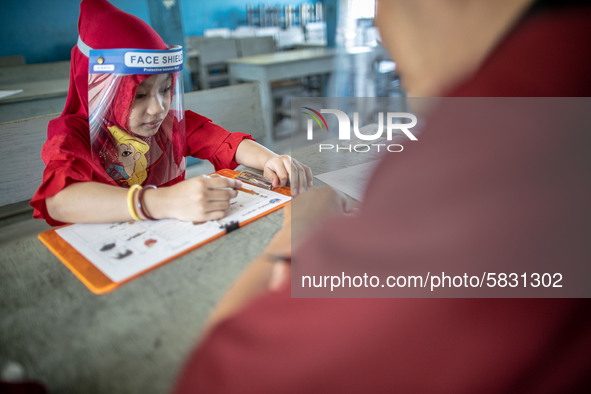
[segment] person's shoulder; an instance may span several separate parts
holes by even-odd
[[[445,96],[474,97],[585,97],[591,93],[591,77],[588,71],[591,60],[591,53],[580,49],[587,46],[586,42],[591,33],[591,26],[588,22],[591,15],[591,6],[577,1],[568,1],[561,5],[549,6],[540,5],[526,14],[503,38],[480,66],[478,70],[459,84]]]
[[[205,124],[212,121],[208,118],[191,110],[185,110],[185,120],[187,129],[200,127]]]

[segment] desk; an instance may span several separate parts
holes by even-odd
[[[228,60],[230,79],[231,84],[240,80],[255,81],[260,83],[262,107],[265,115],[266,131],[267,135],[263,143],[268,146],[273,143],[273,117],[274,111],[271,90],[271,82],[281,80],[321,74],[331,73],[337,69],[336,62],[338,56],[339,67],[344,66],[339,63],[344,60],[348,62],[352,57],[365,56],[371,53],[372,49],[368,47],[362,47],[346,52],[340,52],[330,48],[302,49],[240,58]]]
[[[184,361],[194,346],[198,334],[212,308],[239,274],[262,250],[282,224],[283,214],[278,210],[138,277],[109,293],[98,296],[93,294],[37,239],[37,234],[49,228],[43,221],[31,219],[0,227],[0,367],[13,360],[24,366],[27,377],[43,381],[52,393],[144,393],[165,393],[169,391]],[[318,155],[316,146],[297,151],[297,158],[308,163],[316,173],[359,163],[365,156],[346,153]]]
[[[47,80],[13,83],[0,85],[0,90],[22,90],[22,92],[6,97],[0,99],[0,122],[6,122],[59,112],[63,111],[69,87],[69,79],[67,78]]]
[[[324,48],[306,49],[272,53],[228,60],[230,79],[230,83],[235,83],[239,80],[255,81],[260,83],[262,106],[265,117],[266,136],[263,143],[268,146],[273,142],[273,103],[271,91],[271,82],[281,80],[319,74],[330,73],[335,69],[334,62],[336,51]]]
[[[70,60],[62,61],[44,63],[24,64],[24,65],[0,67],[0,85],[12,84],[19,82],[28,82],[59,79],[68,78],[70,73]]]
[[[307,41],[293,45],[295,49],[300,49],[319,48],[324,48],[328,47],[326,41],[324,41],[318,40],[320,41]]]
[[[206,318],[217,301],[246,265],[256,257],[280,227],[283,217],[282,212],[275,212],[186,254],[133,280],[105,295],[93,295],[37,238],[37,234],[49,227],[44,222],[30,219],[0,228],[0,368],[10,360],[23,365],[27,377],[43,381],[51,393],[130,393],[157,394],[169,392],[182,365],[189,353]]]
[[[0,99],[0,104],[39,99],[51,98],[54,97],[67,96],[69,85],[69,78],[63,78],[61,79],[57,79],[38,81],[13,83],[0,85],[0,90],[22,90],[22,92],[6,97]]]

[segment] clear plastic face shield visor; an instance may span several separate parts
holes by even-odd
[[[137,184],[163,185],[181,175],[185,171],[186,161],[181,148],[185,139],[185,119],[183,101],[182,67],[183,63],[182,46],[173,46],[166,50],[113,49],[89,51],[89,79],[88,84],[89,128],[93,159],[99,161],[109,176],[120,186],[128,187]]]

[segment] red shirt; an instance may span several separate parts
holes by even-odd
[[[54,220],[48,215],[46,205],[46,198],[53,196],[72,183],[77,182],[93,181],[117,186],[116,182],[109,176],[101,164],[93,158],[91,151],[87,120],[78,116],[63,116],[49,123],[48,141],[44,144],[41,154],[46,166],[44,171],[42,183],[30,203],[35,210],[34,217],[44,219],[51,225],[64,224]],[[176,141],[180,146],[175,147],[185,156],[192,156],[212,162],[216,170],[224,168],[235,168],[238,164],[233,159],[238,146],[243,139],[252,139],[249,135],[238,132],[232,133],[212,123],[209,119],[190,111],[186,111],[186,141]],[[184,180],[184,173],[166,184],[171,185]]]

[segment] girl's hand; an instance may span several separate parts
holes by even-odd
[[[238,195],[236,188],[241,187],[241,182],[236,180],[216,175],[190,178],[174,185],[153,190],[147,190],[144,195],[144,203],[151,214],[156,218],[173,218],[185,221],[204,221],[221,219],[226,215],[226,211],[230,205],[230,200]]]
[[[306,191],[308,187],[312,187],[312,173],[310,168],[287,155],[283,155],[279,156],[276,156],[265,162],[263,169],[263,176],[271,180],[273,187],[286,186],[288,178],[290,181],[291,190],[293,196],[297,195]]]

